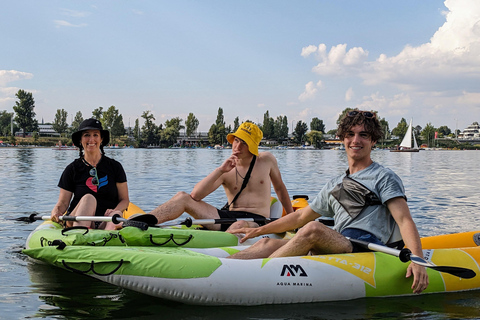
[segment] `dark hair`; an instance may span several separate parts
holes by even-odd
[[[353,127],[357,125],[363,125],[366,132],[371,135],[371,140],[376,142],[383,137],[383,130],[376,116],[372,117],[365,117],[362,111],[356,109],[353,111],[360,111],[354,115],[349,115],[350,112],[347,112],[341,120],[338,126],[337,132],[337,136],[343,141],[348,131]]]

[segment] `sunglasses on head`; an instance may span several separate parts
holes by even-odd
[[[376,117],[375,113],[367,111],[364,111],[354,110],[347,113],[349,114],[346,114],[350,117],[354,117],[359,114],[361,114],[366,118],[374,118]]]
[[[93,184],[97,186],[99,186],[99,181],[97,173],[97,169],[95,167],[91,169],[90,168],[89,175],[93,177],[92,181],[92,185]]]

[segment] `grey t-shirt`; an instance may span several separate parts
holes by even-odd
[[[373,234],[382,242],[387,243],[393,233],[396,223],[385,204],[389,200],[398,197],[406,198],[403,184],[401,180],[393,171],[374,162],[367,168],[358,172],[349,175],[349,177],[362,184],[375,193],[382,203],[382,205],[375,205],[367,207],[354,219],[348,214],[342,206],[331,194],[332,189],[338,184],[341,183],[346,174],[341,175],[333,179],[325,185],[310,205],[313,211],[323,216],[335,218],[334,230],[341,232],[347,228],[355,228],[367,231]]]

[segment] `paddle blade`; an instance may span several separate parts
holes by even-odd
[[[29,216],[25,217],[20,217],[13,220],[18,221],[19,221],[31,223],[39,220],[43,220],[43,217],[39,216],[37,216],[37,213],[34,213]]]
[[[465,268],[460,267],[444,266],[429,266],[429,268],[433,269],[440,272],[447,273],[460,278],[469,279],[473,278],[477,275],[476,274],[473,270]]]
[[[412,262],[422,266],[430,268],[440,272],[447,273],[461,278],[468,279],[475,278],[476,274],[473,270],[461,267],[447,266],[438,266],[432,263],[412,254],[409,257],[411,261]]]
[[[154,215],[150,214],[135,214],[128,218],[128,220],[130,220],[137,221],[145,223],[149,225],[150,226],[154,226],[156,225],[158,221],[156,217]]]

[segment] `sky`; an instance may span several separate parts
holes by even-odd
[[[202,1],[124,0],[80,1],[0,0],[0,110],[12,111],[16,101],[15,93],[20,89],[34,93],[36,119],[40,122],[52,122],[58,109],[65,109],[69,115],[69,123],[79,110],[87,119],[95,108],[115,106],[123,116],[125,126],[132,126],[144,111],[151,111],[158,125],[175,116],[185,120],[191,112],[199,119],[199,131],[207,131],[215,121],[219,107],[223,109],[226,123],[232,125],[235,118],[262,123],[264,114],[268,109],[270,117],[287,116],[290,129],[300,120],[309,124],[314,116],[324,121],[327,131],[336,128],[337,117],[346,107],[378,111],[378,115],[388,121],[392,130],[403,117],[424,128],[427,123],[462,130],[474,121],[480,121],[480,0],[410,0],[396,1],[374,0],[304,0],[296,1],[274,0],[206,0]]]

